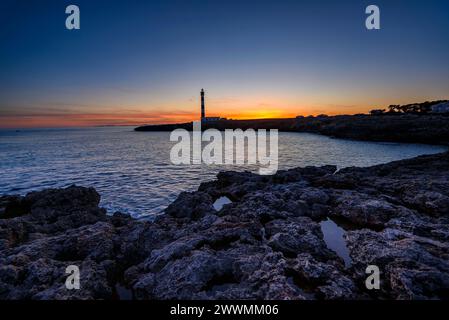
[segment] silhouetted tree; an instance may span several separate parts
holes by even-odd
[[[389,105],[388,108],[389,111],[387,112],[394,113],[400,112],[400,105]]]
[[[388,106],[388,113],[392,113],[421,114],[426,114],[431,112],[432,110],[432,106],[443,102],[447,102],[449,100],[438,100],[436,101],[427,101],[422,103],[418,103],[403,105],[392,105]]]

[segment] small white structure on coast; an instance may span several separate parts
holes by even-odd
[[[431,107],[431,112],[434,113],[449,113],[449,101],[445,102],[443,102],[436,104]]]

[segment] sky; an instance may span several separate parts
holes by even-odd
[[[200,115],[200,89],[206,89],[206,116],[219,116],[237,119],[291,117],[302,115],[363,113],[392,104],[401,104],[449,98],[449,1],[399,1],[335,1],[195,0],[165,1],[63,0],[1,0],[0,5],[0,128],[50,127],[147,124],[185,122],[198,119]],[[381,30],[367,30],[365,26],[365,7],[375,3],[380,9]],[[80,30],[67,30],[65,9],[70,3],[80,7]]]

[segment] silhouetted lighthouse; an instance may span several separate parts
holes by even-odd
[[[204,93],[204,89],[201,89],[201,120],[204,120],[205,118],[205,104]]]

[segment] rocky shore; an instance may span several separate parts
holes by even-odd
[[[273,176],[259,176],[248,173],[222,172],[214,181],[203,183],[195,193],[183,193],[154,221],[138,221],[120,213],[108,215],[99,205],[100,195],[92,188],[75,187],[31,193],[26,196],[5,196],[0,198],[0,299],[311,299],[449,299],[449,152],[365,168],[347,168],[337,172],[334,166],[300,168],[279,172]],[[344,242],[351,262],[345,263],[344,258],[327,243],[321,226],[328,218],[344,230]],[[69,265],[79,265],[81,290],[67,290],[65,269]],[[380,270],[380,290],[367,290],[365,283],[367,265],[377,265]],[[215,200],[224,196],[233,201],[217,211],[214,207]]]

